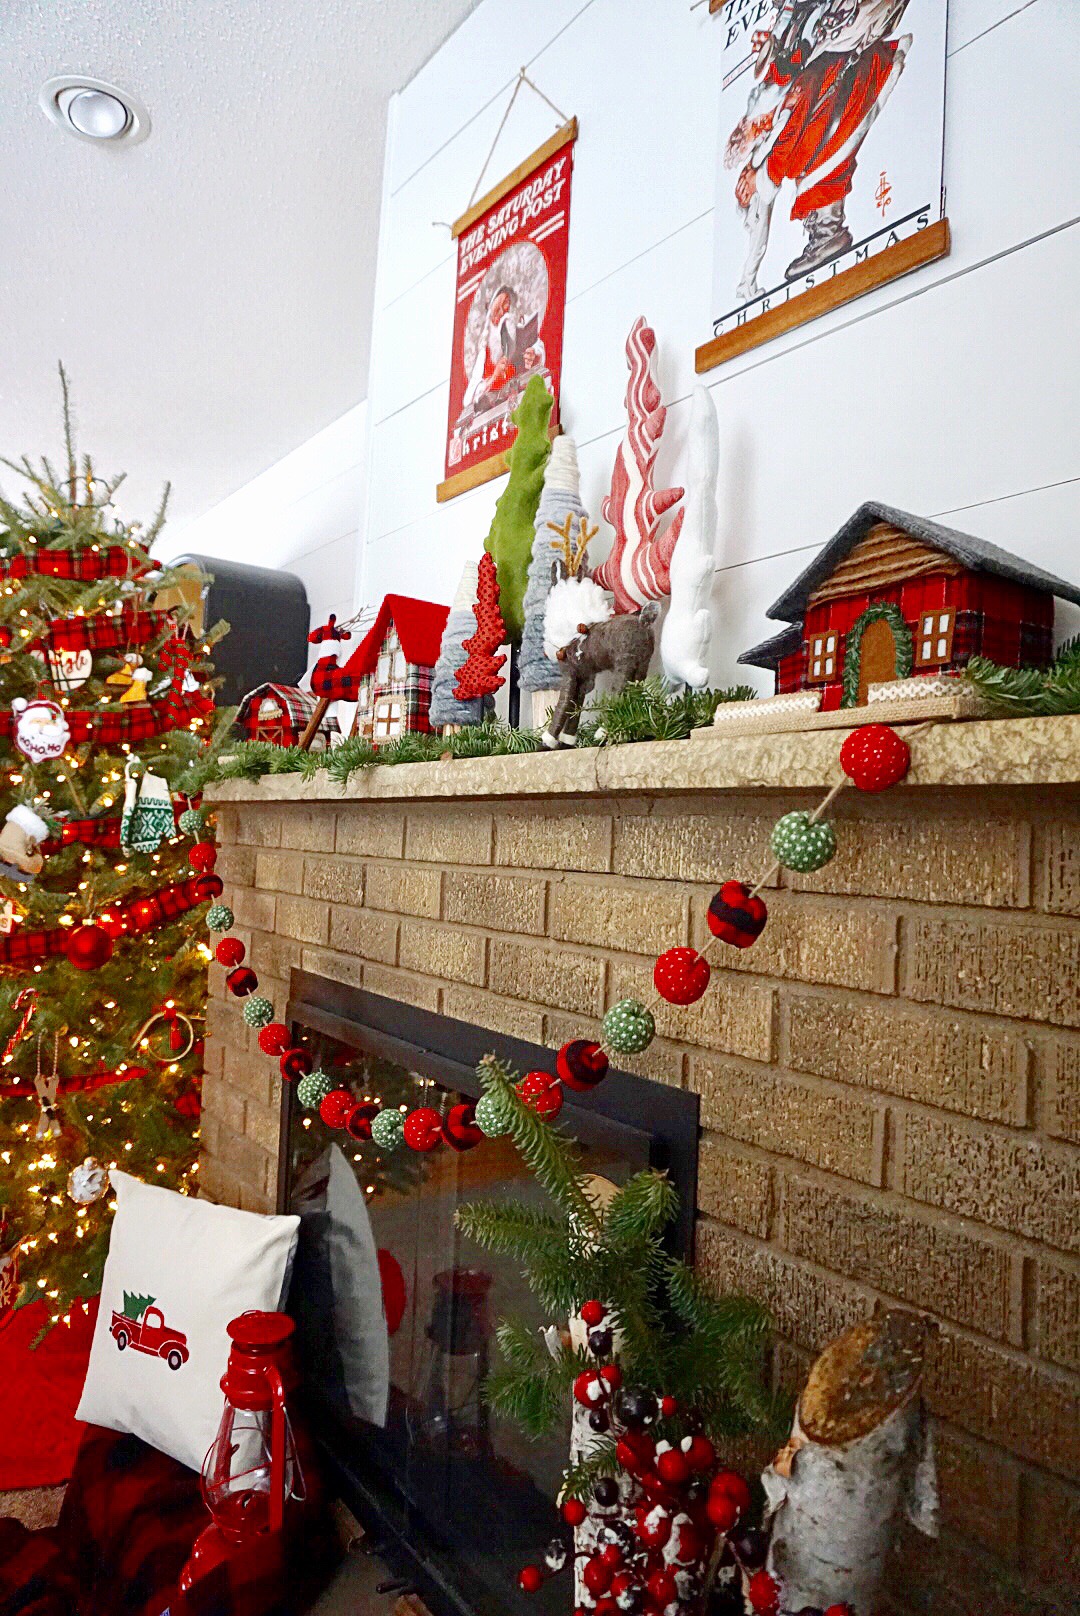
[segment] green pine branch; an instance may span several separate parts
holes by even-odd
[[[996,712],[1011,716],[1050,716],[1080,713],[1080,635],[1061,645],[1052,664],[1046,669],[1005,667],[982,657],[972,657],[964,669],[964,679]]]

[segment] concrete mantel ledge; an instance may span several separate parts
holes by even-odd
[[[469,799],[648,794],[761,790],[827,789],[837,778],[839,748],[850,730],[823,730],[731,738],[710,731],[685,740],[371,768],[356,771],[344,787],[320,774],[306,782],[297,774],[267,775],[256,781],[226,780],[208,787],[207,799],[214,802],[312,802]],[[904,787],[1054,786],[1080,783],[1080,715],[1062,717],[940,723],[915,737],[913,763]]]

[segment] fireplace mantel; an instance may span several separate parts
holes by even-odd
[[[264,775],[258,781],[230,780],[216,784],[207,795],[219,802],[264,801],[420,800],[639,794],[667,792],[826,789],[835,781],[839,748],[849,730],[838,729],[730,738],[705,730],[683,740],[360,769],[341,787],[321,774],[306,782],[297,774]],[[1007,786],[1072,784],[1080,781],[1080,715],[1063,717],[942,723],[918,736],[913,764],[904,786]]]
[[[1074,1427],[1080,1391],[1076,1338],[1080,1122],[1080,717],[945,723],[919,735],[908,779],[877,798],[846,789],[831,807],[840,852],[822,871],[770,883],[768,926],[752,949],[723,951],[704,999],[686,1008],[662,1007],[655,1043],[627,1069],[700,1094],[703,1129],[698,1182],[696,1261],[720,1286],[752,1293],[774,1310],[784,1375],[881,1299],[926,1310],[941,1323],[929,1383],[951,1537],[921,1582],[965,1587],[972,1608],[999,1609],[996,1578],[1015,1575],[1031,1589],[1055,1585],[1062,1543],[1075,1533],[1080,1455],[1060,1434]],[[595,1037],[605,1010],[624,996],[646,997],[657,952],[704,941],[707,902],[724,879],[753,879],[769,862],[769,833],[782,812],[813,806],[836,780],[841,731],[728,739],[710,732],[681,741],[358,770],[345,786],[287,774],[218,784],[207,794],[217,816],[224,895],[264,992],[283,1016],[295,968],[553,1049],[569,1037]],[[215,964],[208,1012],[201,1177],[205,1194],[258,1210],[275,1204],[280,1100],[278,1064],[261,1054]]]

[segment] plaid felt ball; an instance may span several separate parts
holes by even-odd
[[[314,1060],[310,1053],[301,1047],[295,1047],[284,1050],[279,1061],[279,1069],[283,1078],[287,1081],[294,1081],[307,1075],[314,1070]]]
[[[320,1070],[316,1070],[299,1079],[296,1088],[297,1098],[303,1109],[314,1110],[319,1108],[323,1099],[332,1092],[334,1086],[325,1073]]]
[[[603,1041],[608,1048],[616,1053],[634,1054],[642,1052],[649,1047],[655,1035],[655,1019],[646,1006],[636,999],[627,999],[621,1001],[611,1008],[603,1018],[602,1029]]]
[[[566,1086],[577,1092],[586,1092],[600,1083],[607,1075],[609,1063],[606,1055],[599,1044],[586,1040],[572,1040],[563,1045],[557,1054],[556,1065],[559,1077]]]
[[[245,1023],[253,1028],[261,1029],[273,1021],[274,1009],[272,1002],[264,997],[256,995],[247,999],[243,1007],[242,1013]]]
[[[760,897],[752,897],[749,889],[744,883],[728,880],[714,896],[707,911],[707,924],[713,935],[732,946],[743,948],[751,946],[763,930],[767,920],[767,909]]]
[[[460,1153],[473,1148],[481,1142],[484,1136],[475,1123],[475,1105],[471,1102],[462,1102],[451,1107],[442,1124],[442,1138],[454,1150]]]
[[[258,978],[255,972],[247,967],[241,966],[230,972],[226,979],[226,986],[231,993],[238,997],[245,997],[255,992],[258,986]]]
[[[205,873],[196,876],[192,883],[193,890],[199,902],[217,899],[223,891],[223,883],[221,878],[214,873]]]
[[[404,1119],[399,1111],[392,1109],[382,1111],[371,1120],[371,1139],[380,1149],[389,1153],[399,1148],[404,1141]]]
[[[227,932],[232,929],[235,919],[233,912],[227,905],[214,903],[206,913],[206,924],[209,930],[215,932]]]
[[[804,811],[793,811],[783,816],[774,827],[770,840],[772,850],[782,867],[800,873],[810,873],[823,867],[835,857],[837,846],[835,832],[829,823],[823,820],[813,821]]]

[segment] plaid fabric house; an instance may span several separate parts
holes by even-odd
[[[1046,573],[987,542],[881,504],[867,503],[860,507],[766,615],[790,625],[740,657],[740,662],[773,670],[777,695],[809,689],[821,691],[821,710],[866,704],[868,685],[916,676],[957,673],[976,654],[1008,666],[1046,666],[1052,658],[1055,596],[1080,605],[1080,588]]]
[[[248,740],[259,740],[286,747],[298,744],[316,708],[316,697],[299,688],[265,682],[245,695],[237,710],[235,723]],[[316,739],[326,746],[330,745],[330,737],[339,730],[337,719],[327,714],[320,724]]]
[[[356,703],[355,732],[379,744],[407,732],[432,733],[428,717],[433,672],[450,608],[445,606],[399,595],[387,595],[369,631],[346,662],[339,666],[336,655],[318,660],[311,674],[311,689],[317,697]]]

